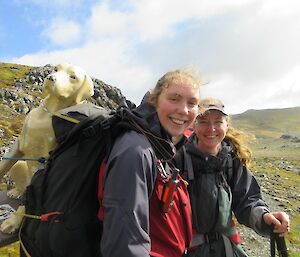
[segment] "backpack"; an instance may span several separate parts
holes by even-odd
[[[117,137],[128,130],[133,129],[146,136],[156,155],[157,160],[170,160],[170,153],[175,150],[173,145],[144,129],[139,123],[140,114],[135,111],[135,105],[126,100],[116,111],[108,111],[92,104],[81,104],[67,108],[53,115],[52,124],[58,144],[55,150],[51,152],[48,158],[39,160],[45,165],[35,173],[25,193],[25,204],[26,214],[19,232],[19,236],[21,247],[21,256],[32,257],[63,257],[67,256],[78,257],[101,257],[100,246],[102,231],[103,212],[101,199],[103,195],[103,187],[106,176],[105,171],[105,164],[114,142]]]
[[[52,119],[53,128],[58,142],[57,148],[49,154],[49,158],[42,160],[45,166],[35,173],[25,193],[25,204],[26,214],[19,232],[19,237],[21,244],[21,256],[42,257],[54,256],[59,257],[71,256],[100,257],[100,246],[102,222],[97,217],[99,202],[97,197],[99,168],[102,162],[108,155],[114,139],[123,132],[116,125],[122,121],[128,120],[131,115],[131,110],[134,105],[127,101],[115,111],[109,111],[91,104],[83,104],[67,108],[54,115]]]

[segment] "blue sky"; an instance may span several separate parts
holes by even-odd
[[[168,70],[178,68],[187,68],[198,72],[205,85],[200,90],[201,97],[212,96],[222,99],[230,113],[238,113],[251,109],[280,108],[300,106],[300,2],[296,0],[127,0],[50,0],[2,0],[0,7],[0,62],[6,62],[37,66],[67,62],[81,66],[92,76],[121,89],[124,95],[138,104],[144,93],[155,85],[156,81]]]

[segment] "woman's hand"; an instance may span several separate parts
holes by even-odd
[[[266,213],[263,215],[263,219],[266,224],[275,226],[273,232],[279,234],[280,237],[287,235],[290,230],[290,222],[288,214],[284,212],[269,212],[271,213]]]

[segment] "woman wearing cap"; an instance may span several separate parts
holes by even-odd
[[[214,257],[247,256],[239,245],[239,234],[235,231],[232,219],[232,211],[240,223],[252,228],[260,235],[267,236],[270,232],[269,225],[274,225],[274,232],[284,236],[289,230],[289,216],[283,212],[271,212],[266,204],[262,199],[259,185],[248,168],[251,161],[251,151],[242,143],[247,139],[247,135],[231,127],[228,116],[221,101],[217,99],[208,98],[200,101],[200,113],[196,120],[194,127],[194,133],[190,138],[189,142],[176,157],[178,166],[186,171],[193,215],[193,227],[195,231],[193,238],[193,244],[188,256]]]

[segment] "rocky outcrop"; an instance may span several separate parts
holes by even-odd
[[[20,132],[22,128],[23,121],[26,115],[34,108],[38,106],[44,97],[43,92],[43,84],[44,80],[54,69],[53,65],[48,64],[42,67],[30,67],[29,71],[23,76],[16,76],[17,78],[12,81],[8,81],[7,83],[2,83],[2,79],[0,86],[0,156],[9,150],[9,145],[11,145]],[[94,85],[94,95],[88,101],[110,110],[116,109],[124,97],[121,92],[117,87],[109,85],[97,78],[92,78]],[[9,67],[9,69],[13,69],[20,70],[19,65]]]
[[[33,67],[26,76],[25,78],[19,79],[15,79],[13,86],[8,88],[0,88],[0,101],[8,106],[15,111],[21,114],[26,114],[32,109],[38,106],[42,98],[42,87],[44,79],[54,70],[54,66],[48,64],[42,67]],[[110,109],[114,109],[117,107],[124,97],[121,92],[117,87],[109,85],[100,80],[96,78],[92,78],[94,85],[94,96],[89,100],[97,105]]]
[[[300,138],[299,138],[296,136],[286,134],[282,134],[280,138],[282,139],[289,140],[292,142],[300,143],[298,142],[300,142]]]

